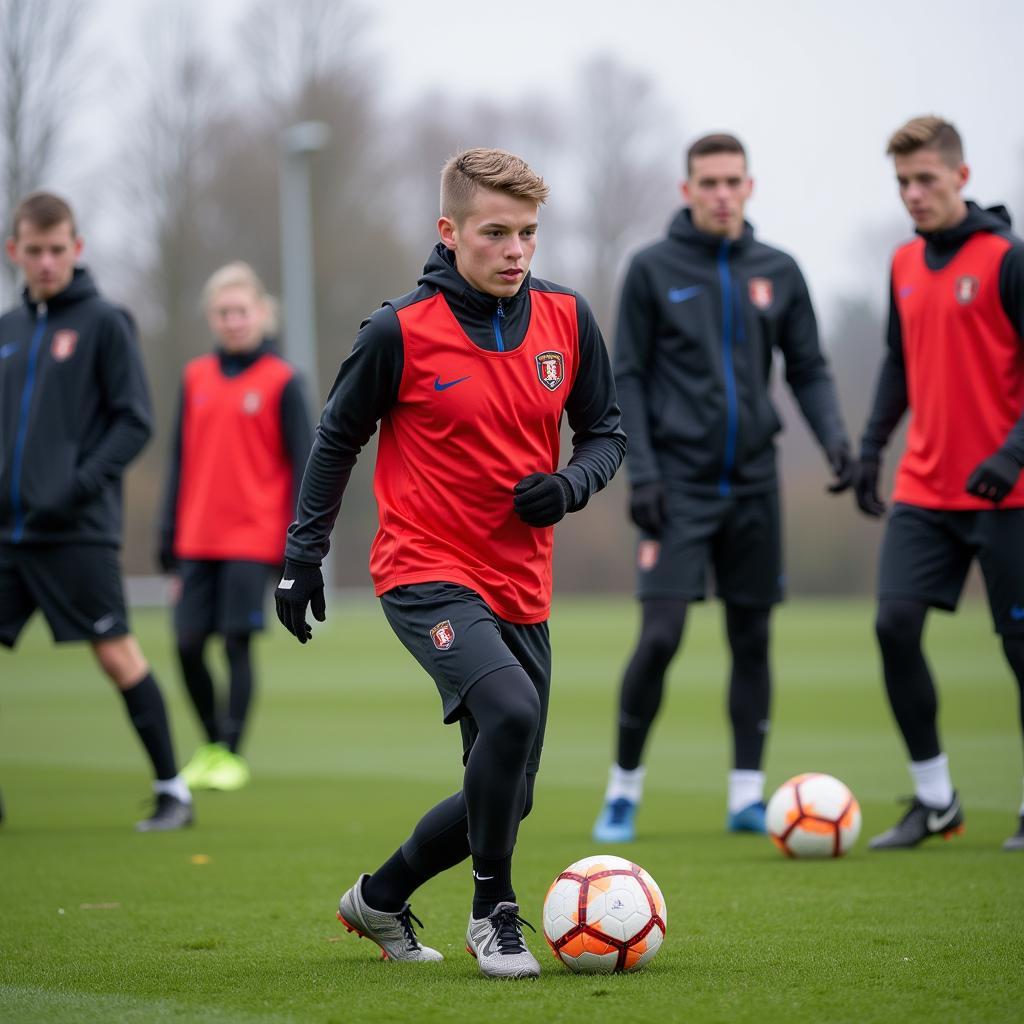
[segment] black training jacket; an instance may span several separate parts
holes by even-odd
[[[329,538],[356,456],[375,431],[379,421],[398,399],[404,360],[403,336],[396,310],[440,291],[465,332],[479,347],[493,351],[514,349],[522,343],[530,323],[531,290],[568,291],[527,274],[516,296],[500,299],[473,289],[457,271],[452,253],[439,242],[429,257],[415,291],[386,302],[363,321],[351,353],[342,364],[323,411],[300,489],[297,523],[290,528],[285,557],[300,563],[319,564],[329,548]],[[599,328],[587,303],[576,295],[580,365],[564,410],[573,434],[569,465],[558,470],[574,490],[570,512],[584,507],[591,496],[606,485],[620,465],[626,447],[610,364]]]
[[[0,317],[0,544],[94,543],[117,546],[121,543],[122,519],[121,475],[149,438],[152,430],[151,403],[130,314],[102,299],[87,271],[79,268],[67,288],[46,303],[33,303],[25,293],[21,304]]]
[[[619,309],[614,358],[616,383],[629,445],[627,466],[633,486],[658,480],[699,496],[759,493],[776,487],[774,437],[782,425],[768,394],[774,349],[784,356],[786,380],[823,450],[847,443],[832,376],[820,348],[816,320],[804,278],[792,256],[757,241],[748,223],[740,239],[726,240],[697,230],[687,208],[675,215],[665,239],[635,254],[626,274]]]

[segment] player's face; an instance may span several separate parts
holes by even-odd
[[[690,207],[694,225],[701,231],[725,238],[739,238],[743,230],[745,206],[753,191],[753,180],[748,176],[745,157],[737,153],[717,153],[694,158],[688,179],[681,186],[682,193]]]
[[[470,212],[460,225],[445,216],[439,219],[438,228],[443,244],[454,253],[458,272],[474,289],[499,298],[511,297],[517,293],[530,266],[535,250],[538,225],[538,205],[532,201],[481,188],[476,195]]]
[[[969,169],[965,163],[951,168],[936,150],[920,149],[911,153],[894,157],[894,165],[901,199],[919,231],[932,232],[955,226],[966,215],[966,208],[960,193],[969,178]]]
[[[263,340],[268,311],[265,302],[249,287],[242,285],[229,285],[216,292],[207,307],[207,317],[211,331],[224,350],[229,353],[239,353],[254,350]]]
[[[71,223],[66,221],[49,228],[42,229],[23,219],[18,225],[15,237],[8,239],[6,245],[8,257],[22,272],[31,298],[35,301],[46,301],[64,290],[71,283],[75,266],[83,246],[83,240],[74,235]]]

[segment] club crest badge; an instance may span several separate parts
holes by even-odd
[[[54,360],[60,362],[66,361],[74,354],[79,336],[77,331],[69,329],[65,329],[56,331],[51,342],[51,353]]]
[[[955,293],[958,304],[966,305],[972,302],[977,296],[980,286],[978,278],[968,275],[957,278],[955,286]]]
[[[761,310],[766,310],[772,306],[774,296],[772,279],[755,276],[748,281],[748,293],[751,304]]]
[[[562,384],[564,377],[564,359],[562,353],[555,351],[546,351],[536,356],[536,365],[540,383],[550,391],[555,391]]]
[[[655,567],[659,559],[660,553],[660,542],[655,540],[641,540],[638,546],[637,562],[638,568],[642,571],[649,571]]]
[[[262,405],[262,397],[260,392],[256,391],[249,391],[244,394],[242,402],[242,410],[248,415],[254,415],[258,413]]]
[[[430,631],[430,635],[435,647],[440,650],[447,650],[453,645],[455,638],[455,632],[449,620],[443,620],[433,627]]]

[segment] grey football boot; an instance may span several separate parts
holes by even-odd
[[[477,959],[480,970],[486,977],[503,978],[531,978],[540,976],[540,965],[526,945],[521,926],[533,927],[519,916],[519,906],[514,903],[506,901],[497,904],[493,912],[486,918],[476,919],[470,914],[467,932],[467,951]]]
[[[381,959],[406,962],[413,961],[441,961],[443,957],[441,953],[420,943],[413,927],[413,922],[423,927],[422,922],[412,914],[409,904],[405,904],[399,912],[386,912],[373,909],[365,901],[362,894],[362,885],[369,875],[364,873],[350,889],[344,893],[339,902],[338,918],[348,931],[369,939],[382,949]]]

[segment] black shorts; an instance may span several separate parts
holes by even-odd
[[[263,630],[265,622],[265,603],[268,586],[277,572],[277,567],[260,562],[227,560],[185,560],[180,563],[181,592],[174,609],[174,627],[178,637],[197,638],[217,633],[223,636],[246,635]]]
[[[497,617],[476,591],[445,581],[395,587],[381,596],[381,603],[389,624],[410,653],[433,679],[441,697],[445,725],[459,720],[462,733],[464,764],[478,732],[462,701],[473,684],[494,671],[506,667],[523,667],[540,697],[541,721],[527,764],[527,774],[535,774],[539,769],[550,695],[551,649],[547,622],[529,625],[513,624]]]
[[[663,598],[698,602],[706,597],[706,574],[709,563],[713,567],[716,595],[727,603],[754,608],[768,607],[782,601],[784,592],[779,491],[775,490],[743,497],[702,497],[670,491],[667,495],[667,522],[660,540],[642,533],[637,547],[637,595],[640,599]]]
[[[0,644],[13,648],[24,626],[36,609],[41,609],[55,642],[95,642],[124,636],[130,632],[121,574],[119,552],[115,547],[87,544],[0,545]]]
[[[880,554],[878,593],[880,598],[913,600],[949,611],[956,609],[972,560],[977,557],[984,578],[995,631],[1001,634],[1024,634],[1024,509],[964,511],[934,510],[906,504],[895,504],[889,518]]]

